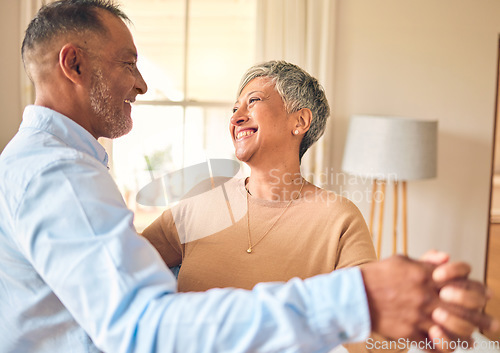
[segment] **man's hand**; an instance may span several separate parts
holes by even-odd
[[[439,306],[433,311],[432,317],[435,324],[428,331],[429,337],[435,342],[441,342],[443,347],[442,351],[449,351],[444,347],[451,346],[447,342],[460,340],[472,343],[470,338],[473,331],[479,328],[494,331],[499,330],[499,325],[498,321],[489,316],[481,313],[488,299],[492,297],[491,293],[482,283],[467,279],[470,272],[470,266],[464,263],[447,263],[448,259],[446,254],[433,251],[429,251],[420,260],[432,263],[439,266],[433,271],[433,279],[440,290],[439,292],[440,302]]]
[[[385,260],[365,265],[361,269],[363,276],[369,304],[372,323],[372,330],[390,338],[406,338],[417,341],[428,339],[434,342],[449,342],[455,340],[470,341],[470,336],[475,327],[493,329],[498,327],[498,322],[480,311],[488,298],[488,293],[481,283],[466,279],[471,269],[468,265],[463,263],[447,263],[448,259],[447,255],[442,253],[435,253],[429,255],[419,262],[400,256],[395,256]],[[441,344],[436,346],[437,350],[448,351],[447,347],[452,345]]]
[[[432,310],[437,307],[439,300],[439,292],[432,279],[433,265],[415,261],[402,256],[394,256],[384,260],[367,264],[361,268],[368,300],[373,331],[391,339],[406,338],[413,340],[419,340],[424,339],[428,328],[433,324],[431,317]]]

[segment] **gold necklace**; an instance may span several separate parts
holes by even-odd
[[[301,187],[297,196],[297,197],[291,199],[286,206],[279,216],[267,230],[264,234],[256,243],[252,245],[250,232],[249,215],[249,195],[250,193],[245,184],[245,188],[247,192],[246,194],[247,212],[247,217],[248,239],[248,249],[245,251],[249,254],[253,253],[252,252],[254,247],[260,243],[267,235],[282,216],[294,200],[297,200],[301,195],[301,193],[305,183],[304,179],[302,177],[302,180]]]

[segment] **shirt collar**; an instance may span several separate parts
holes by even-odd
[[[46,107],[31,105],[25,107],[23,115],[23,120],[20,129],[27,128],[38,129],[54,135],[68,145],[78,150],[88,154],[94,157],[101,162],[104,166],[108,167],[108,156],[103,146],[86,130],[80,125],[66,116]]]

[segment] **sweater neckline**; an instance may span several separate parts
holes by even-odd
[[[267,207],[274,208],[283,208],[287,206],[290,200],[286,200],[282,201],[274,200],[261,199],[251,195],[248,195],[249,204],[254,205]],[[248,193],[245,187],[245,181],[247,177],[244,177],[238,180],[238,190],[242,197],[246,198]],[[302,193],[301,196],[297,199],[292,202],[289,207],[292,207],[296,205],[300,204],[305,201]]]

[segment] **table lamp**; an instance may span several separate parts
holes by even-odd
[[[373,225],[376,205],[379,205],[379,213],[377,239],[377,256],[380,258],[386,183],[390,182],[394,183],[393,212],[393,253],[397,252],[398,189],[401,184],[402,198],[402,231],[403,253],[407,256],[407,181],[421,179],[432,178],[436,176],[437,163],[437,121],[426,121],[408,118],[379,116],[356,115],[351,117],[343,158],[342,169],[345,173],[372,179],[372,193],[369,226],[370,232],[374,239]],[[379,194],[381,199],[377,202],[376,198],[378,186],[380,186]]]

